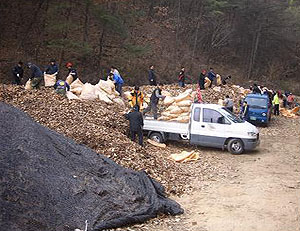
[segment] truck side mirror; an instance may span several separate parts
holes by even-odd
[[[224,116],[220,117],[219,117],[217,121],[217,123],[221,124],[225,124],[225,120]]]

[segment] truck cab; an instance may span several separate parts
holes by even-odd
[[[197,145],[210,147],[223,148],[221,149],[227,148],[229,152],[235,154],[239,154],[246,150],[251,150],[255,148],[259,143],[259,133],[256,127],[251,124],[247,122],[242,120],[225,108],[221,106],[212,104],[193,104],[192,115],[190,125],[190,143]]]
[[[255,124],[261,124],[267,126],[269,123],[271,119],[271,103],[268,96],[264,94],[249,94],[245,97],[244,101],[248,102],[249,108],[249,116],[247,120],[249,122]]]

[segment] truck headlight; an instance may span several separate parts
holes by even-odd
[[[254,132],[248,132],[248,135],[254,137],[256,137],[257,134]]]
[[[266,113],[262,113],[262,116],[266,116]]]

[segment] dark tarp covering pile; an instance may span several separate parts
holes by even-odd
[[[38,124],[21,111],[4,103],[0,103],[0,213],[0,224],[1,230],[12,230],[16,231],[23,230],[73,230],[77,228],[83,229],[87,219],[89,224],[88,230],[99,230],[118,227],[134,223],[142,222],[161,213],[175,215],[184,212],[177,203],[165,197],[163,187],[158,183],[154,181],[143,172],[137,172],[121,167],[109,159],[92,151],[92,150]]]

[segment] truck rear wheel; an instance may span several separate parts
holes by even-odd
[[[163,137],[160,133],[156,132],[154,132],[150,134],[149,138],[154,141],[158,143],[163,143],[164,142]]]
[[[229,140],[227,147],[228,151],[233,154],[240,154],[244,151],[244,147],[243,142],[239,139],[233,139]]]

